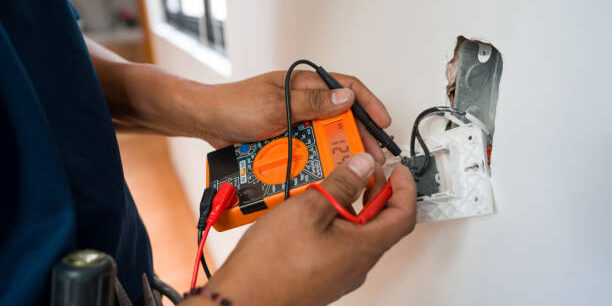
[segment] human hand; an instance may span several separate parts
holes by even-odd
[[[203,138],[217,148],[234,143],[264,140],[281,134],[287,129],[284,92],[285,71],[272,72],[234,83],[208,85],[184,79],[151,65],[130,63],[87,38],[87,44],[107,101],[116,131],[158,133],[170,136],[186,136]],[[390,125],[391,119],[381,102],[355,77],[331,73],[346,89],[329,90],[323,80],[313,71],[295,70],[291,78],[291,106],[293,123],[335,116],[349,109],[356,99],[376,123],[384,129]],[[384,163],[384,156],[377,143],[358,120],[358,126],[365,149],[380,163]]]
[[[287,127],[286,120],[284,91],[285,71],[278,71],[264,74],[238,82],[208,86],[193,82],[183,94],[183,98],[196,102],[192,114],[201,118],[210,118],[196,123],[201,126],[195,130],[200,132],[196,136],[203,138],[217,148],[239,142],[248,142],[262,140],[285,133]],[[329,90],[325,83],[314,71],[295,70],[291,78],[291,110],[294,123],[315,119],[332,117],[349,109],[356,98],[378,125],[384,128],[390,126],[391,120],[382,103],[357,78],[339,74],[332,74],[346,89]],[[366,150],[380,163],[384,163],[384,156],[377,143],[360,122],[357,124]],[[197,103],[205,97],[206,103]]]
[[[359,226],[340,218],[330,203],[315,190],[309,190],[292,198],[260,218],[246,233],[225,263],[210,280],[207,286],[209,290],[217,292],[237,305],[320,305],[329,303],[360,286],[365,280],[367,273],[379,259],[385,251],[414,229],[415,221],[416,189],[409,170],[399,165],[390,176],[393,193],[388,206],[367,224]],[[364,194],[364,202],[377,193],[386,182],[381,169],[367,153],[354,155],[349,161],[339,166],[322,182],[322,186],[327,190],[344,206],[348,207],[356,200],[371,176],[375,176],[375,184]],[[186,303],[198,304],[197,298]]]

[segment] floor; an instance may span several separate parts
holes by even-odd
[[[155,271],[158,276],[182,293],[188,290],[197,249],[196,228],[196,219],[189,206],[177,175],[171,163],[166,137],[143,135],[119,135],[118,139],[126,180],[151,239]],[[200,268],[198,284],[204,284],[204,279],[202,269]]]

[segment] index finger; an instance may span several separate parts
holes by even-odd
[[[407,167],[401,166],[397,166],[393,171],[390,177],[391,184],[393,192],[392,196],[387,207],[363,227],[363,234],[370,235],[373,241],[377,241],[384,250],[388,249],[403,237],[410,233],[414,229],[416,221],[416,187],[411,174]]]

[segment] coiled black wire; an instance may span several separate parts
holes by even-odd
[[[154,275],[153,280],[153,288],[158,291],[164,296],[168,297],[173,304],[177,305],[183,301],[181,294],[177,292],[174,288],[157,277],[157,275]]]
[[[464,117],[466,114],[466,112],[455,108],[444,106],[439,106],[435,107],[432,107],[425,110],[418,115],[414,122],[411,135],[410,150],[411,158],[414,160],[416,156],[415,147],[415,139],[418,141],[423,151],[424,157],[424,163],[415,173],[416,176],[420,176],[424,174],[429,167],[430,163],[430,152],[423,139],[419,131],[419,125],[422,120],[429,116],[436,115],[443,116],[444,113],[451,113],[459,117]]]
[[[294,62],[287,71],[285,82],[285,96],[286,110],[287,128],[288,150],[288,155],[286,176],[285,185],[285,191],[284,198],[285,200],[289,198],[291,178],[292,158],[292,121],[291,116],[290,93],[290,79],[293,71],[299,64],[305,64],[317,70],[317,65],[308,60],[302,59]]]

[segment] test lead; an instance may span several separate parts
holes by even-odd
[[[379,126],[375,122],[357,101],[350,107],[355,117],[357,117],[362,122],[368,131],[381,145],[381,147],[387,148],[394,156],[398,156],[402,153],[400,147],[393,141],[393,137],[389,135]],[[343,88],[341,84],[334,78],[321,66],[316,66],[316,71],[326,83],[330,89],[334,89]]]

